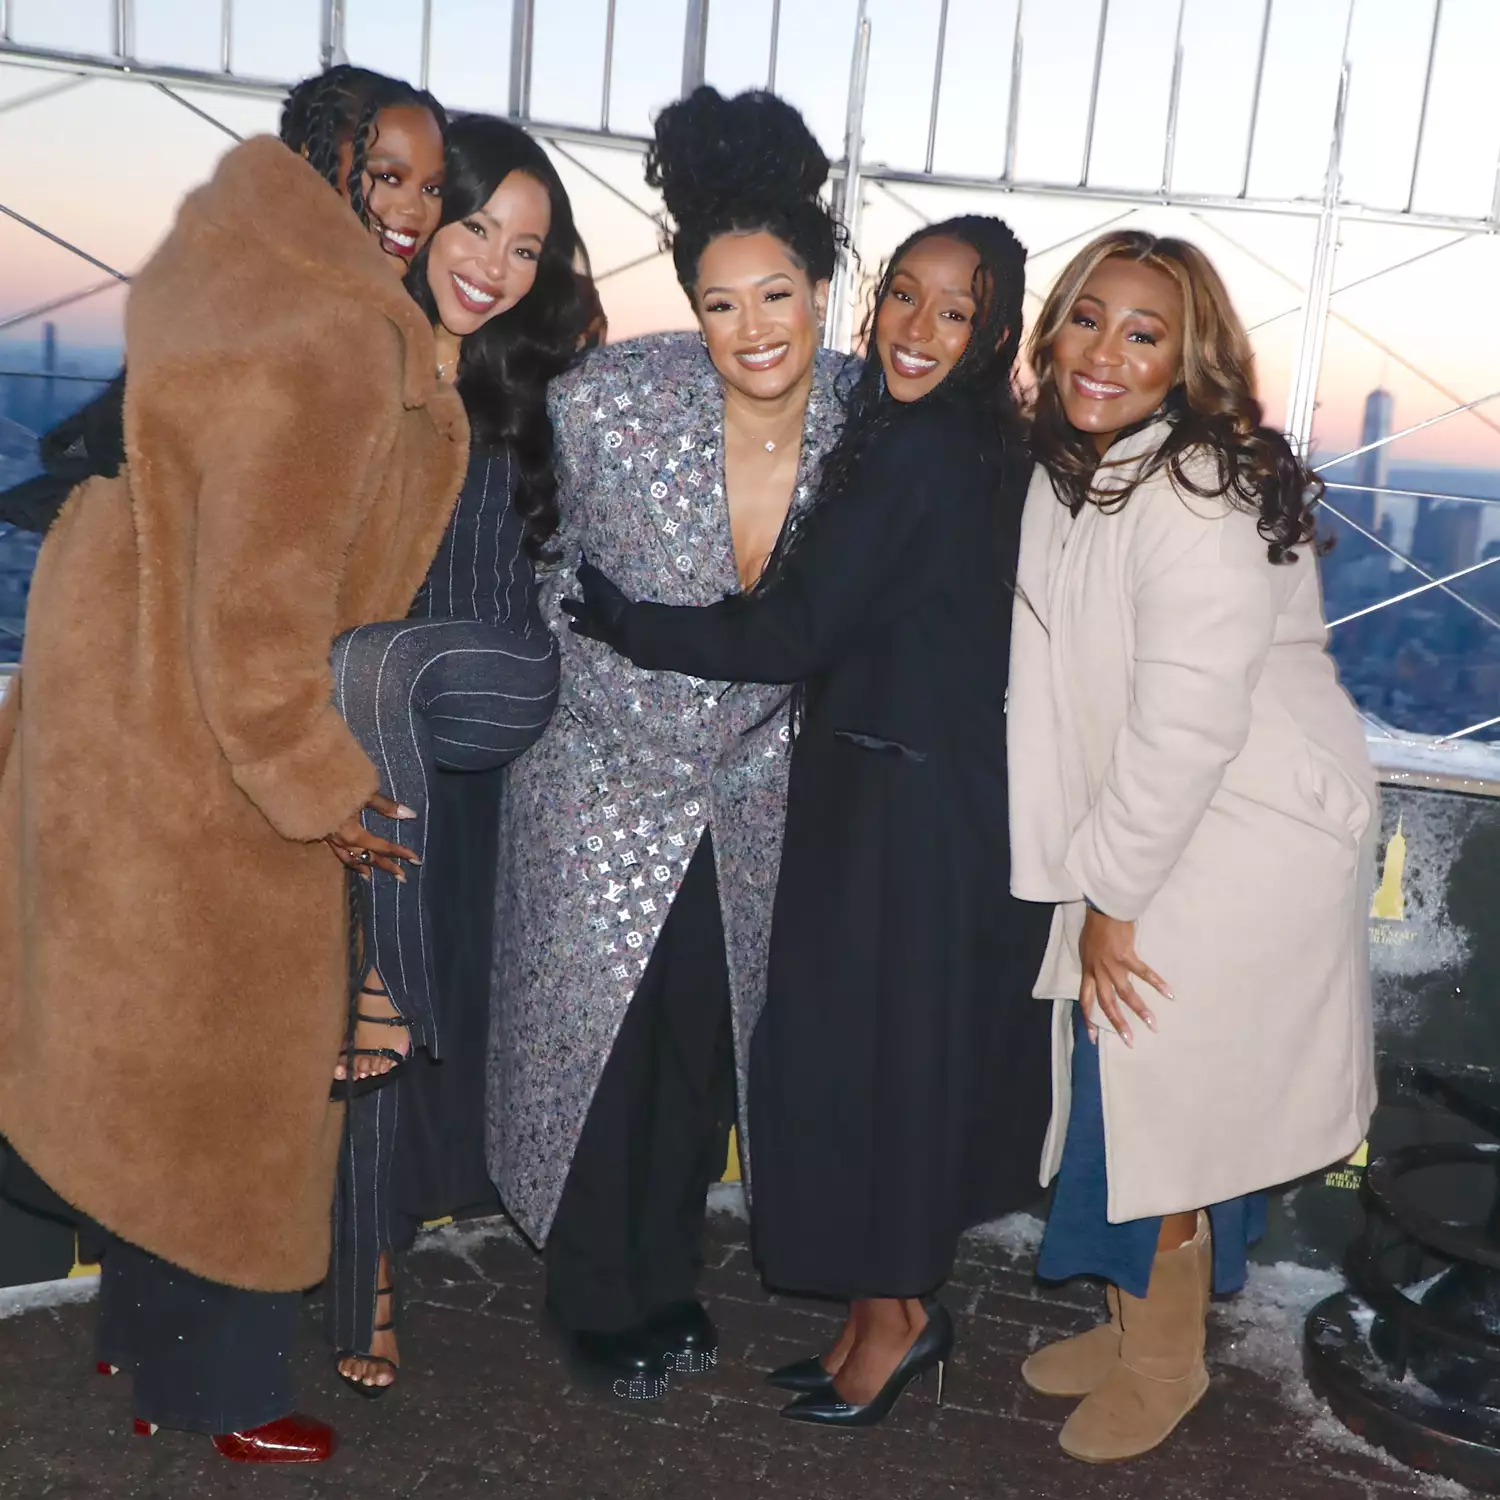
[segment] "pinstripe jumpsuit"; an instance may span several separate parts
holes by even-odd
[[[432,857],[428,825],[429,787],[435,770],[482,771],[508,763],[537,741],[551,716],[558,694],[559,658],[556,640],[539,617],[533,564],[525,548],[525,527],[514,507],[515,465],[511,452],[475,449],[448,531],[407,620],[360,626],[334,643],[335,704],[378,769],[384,793],[418,813],[415,821],[392,822],[366,810],[365,826],[416,851],[424,864],[408,868],[405,884],[378,870],[361,887],[366,953],[411,1032],[412,1045],[441,1055],[440,1007],[435,1006],[431,916],[423,895]],[[334,1208],[333,1255],[325,1312],[330,1340],[340,1351],[370,1349],[379,1254],[403,1249],[411,1231],[394,1213],[390,1178],[404,1088],[397,1080],[351,1103]]]

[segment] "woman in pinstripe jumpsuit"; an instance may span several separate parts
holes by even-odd
[[[545,408],[545,381],[568,365],[589,320],[591,287],[571,269],[578,243],[566,194],[540,147],[516,127],[486,116],[455,120],[450,142],[444,225],[411,276],[432,306],[445,378],[456,378],[475,434],[468,472],[444,541],[407,619],[360,627],[334,643],[335,703],[379,771],[385,793],[401,806],[399,822],[367,811],[366,822],[415,854],[408,864],[359,867],[366,971],[352,1040],[336,1071],[335,1095],[352,1094],[334,1211],[333,1257],[326,1299],[326,1324],[342,1378],[363,1395],[380,1395],[396,1377],[392,1256],[410,1242],[416,1224],[395,1205],[392,1174],[409,1084],[401,1065],[416,1048],[441,1057],[445,1032],[461,1029],[443,1013],[463,997],[438,997],[434,976],[431,860],[430,804],[437,771],[484,771],[504,765],[535,743],[551,716],[560,682],[558,646],[537,609],[534,557],[556,525],[551,432]]]

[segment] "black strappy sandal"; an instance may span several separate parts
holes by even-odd
[[[378,1399],[394,1388],[399,1378],[399,1363],[387,1357],[347,1350],[335,1353],[335,1370],[341,1380],[365,1400]],[[345,1373],[340,1366],[347,1359],[358,1359],[387,1366],[396,1378],[387,1384],[372,1384]],[[388,1295],[391,1299],[391,1319],[385,1322],[373,1324],[372,1333],[395,1331],[399,1317],[399,1295],[392,1265],[392,1283],[377,1289],[376,1299]]]
[[[358,1007],[358,995],[365,995],[390,999],[388,990],[374,990],[362,985],[354,998],[346,1044],[338,1053],[347,1070],[346,1078],[332,1081],[329,1100],[336,1102],[360,1097],[392,1082],[400,1075],[410,1058],[412,1046],[409,1023],[399,1015],[385,1016],[366,1015]],[[404,1052],[391,1048],[358,1048],[353,1045],[357,1026],[361,1022],[405,1029],[408,1033],[408,1049]],[[390,1060],[394,1065],[385,1071],[359,1079],[354,1078],[354,1060],[359,1057],[372,1057]]]

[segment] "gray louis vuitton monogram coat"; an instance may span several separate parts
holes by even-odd
[[[711,825],[730,970],[741,1101],[741,1142],[749,1037],[764,1000],[767,950],[785,807],[788,723],[786,688],[725,684],[639,670],[598,643],[571,635],[557,605],[576,586],[571,572],[582,550],[632,596],[683,605],[705,605],[739,589],[723,485],[721,383],[696,334],[654,335],[604,348],[554,385],[549,395],[560,459],[559,566],[542,581],[542,611],[562,641],[562,688],[557,712],[541,741],[510,769],[502,826],[488,1087],[489,1166],[508,1209],[536,1244],[546,1239],[595,1088],[671,902],[705,827]],[[805,508],[842,417],[833,383],[846,357],[821,351],[806,419],[792,515]]]

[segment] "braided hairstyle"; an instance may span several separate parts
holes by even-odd
[[[646,163],[646,182],[661,191],[674,228],[665,232],[680,284],[691,298],[704,248],[719,235],[768,233],[778,238],[814,282],[830,279],[849,234],[820,196],[831,165],[799,111],[767,91],[748,91],[728,100],[707,84],[659,113]]]
[[[513,307],[491,318],[461,341],[457,382],[476,444],[492,447],[509,446],[519,471],[514,504],[525,525],[528,551],[538,558],[557,527],[558,513],[553,431],[546,407],[546,384],[571,365],[596,315],[602,317],[591,275],[574,267],[583,257],[569,196],[546,151],[524,130],[506,120],[477,113],[456,116],[448,132],[442,230],[481,210],[504,180],[516,171],[532,178],[548,193],[551,220],[531,289]],[[406,279],[409,292],[435,326],[440,319],[427,268],[433,238],[414,260]]]
[[[1013,387],[1014,365],[1021,344],[1026,250],[1004,221],[992,216],[962,215],[918,229],[902,243],[888,261],[875,292],[861,338],[870,355],[844,397],[845,419],[839,436],[823,463],[817,499],[831,496],[848,487],[864,455],[904,408],[887,393],[882,365],[875,348],[875,324],[901,262],[914,246],[929,238],[942,237],[963,242],[979,255],[972,288],[977,307],[967,346],[947,376],[915,404],[963,401],[981,414],[991,430],[1007,443],[1023,442],[1024,432]]]
[[[406,82],[344,63],[300,82],[289,93],[280,118],[279,136],[288,147],[305,156],[311,166],[336,190],[344,192],[360,221],[370,228],[364,181],[368,151],[374,139],[377,116],[385,109],[401,107],[423,108],[432,115],[446,139],[448,124],[445,110],[433,95]],[[347,177],[341,182],[340,147],[350,144],[352,157]]]

